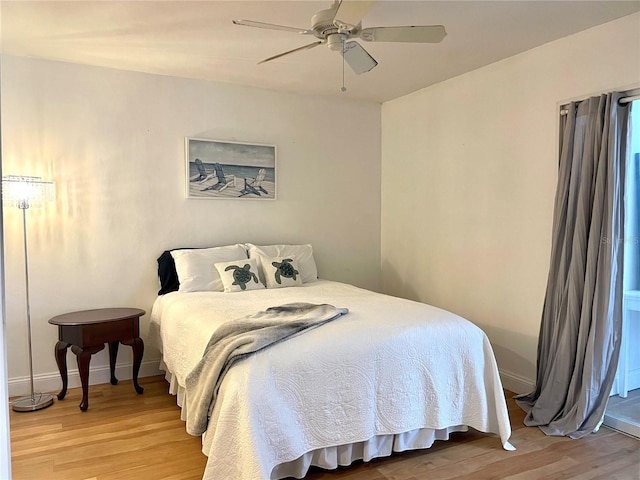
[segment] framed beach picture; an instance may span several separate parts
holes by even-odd
[[[196,138],[186,138],[186,190],[187,198],[202,199],[265,199],[272,200],[276,198],[276,147],[272,145],[254,144]]]

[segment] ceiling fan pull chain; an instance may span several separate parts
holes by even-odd
[[[342,85],[340,90],[344,93],[347,89],[345,85],[345,55],[344,57],[345,51],[345,42],[343,37],[342,42],[342,60],[343,58],[342,65]]]

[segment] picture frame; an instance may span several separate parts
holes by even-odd
[[[187,137],[185,141],[186,159],[186,198],[191,199],[204,199],[275,200],[277,190],[276,149],[275,145]]]

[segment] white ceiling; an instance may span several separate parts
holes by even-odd
[[[4,54],[33,57],[165,75],[212,80],[305,94],[316,94],[379,102],[386,101],[554,40],[640,10],[640,1],[455,1],[378,1],[363,19],[363,27],[444,24],[449,35],[440,44],[422,44],[360,42],[380,64],[371,71],[359,76],[345,67],[346,92],[342,94],[342,60],[339,53],[330,51],[324,45],[257,66],[259,60],[312,42],[313,38],[292,33],[232,25],[231,19],[247,19],[309,29],[311,16],[317,11],[331,7],[331,1],[163,1],[141,0],[136,1],[4,1],[0,2],[2,50]]]

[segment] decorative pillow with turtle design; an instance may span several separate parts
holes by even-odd
[[[292,257],[262,257],[261,255],[260,260],[262,271],[267,288],[277,288],[297,286],[303,285],[302,278],[297,260]]]
[[[258,265],[255,259],[242,260],[227,262],[223,262],[214,264],[215,268],[221,277],[224,288],[224,292],[238,292],[265,288],[258,278]]]
[[[285,258],[293,258],[298,262],[299,268],[302,278],[302,283],[307,283],[316,281],[318,277],[318,273],[313,254],[313,250],[312,246],[308,244],[302,245],[289,245],[287,244],[260,246],[248,243],[246,245],[249,254],[249,258],[270,257]],[[265,279],[261,277],[260,280],[266,283]]]

